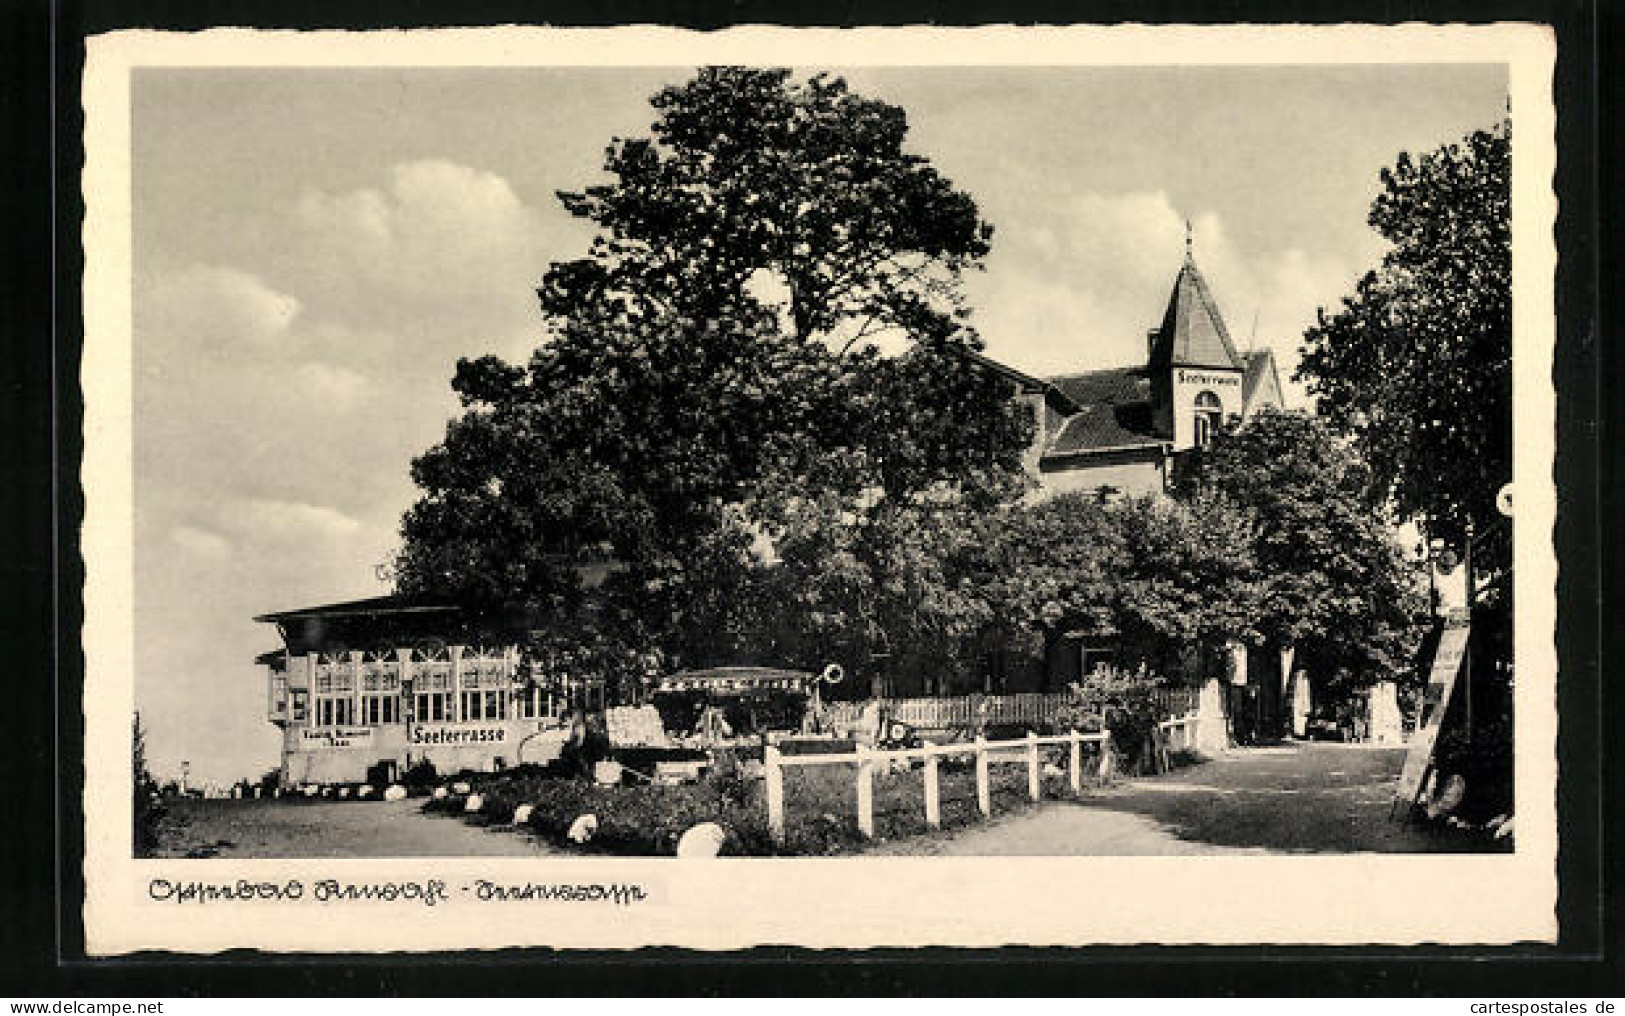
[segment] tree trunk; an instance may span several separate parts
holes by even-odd
[[[1292,727],[1290,707],[1292,690],[1292,669],[1296,652],[1296,646],[1289,643],[1279,649],[1279,663],[1278,686],[1276,698],[1278,705],[1273,721],[1276,735],[1284,737],[1292,732]]]

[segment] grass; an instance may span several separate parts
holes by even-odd
[[[773,844],[767,828],[764,781],[733,776],[712,776],[692,784],[602,786],[587,780],[538,773],[489,775],[470,781],[484,803],[478,814],[468,815],[463,797],[455,795],[427,802],[424,809],[489,823],[507,823],[520,803],[533,806],[528,829],[551,843],[593,853],[670,856],[684,831],[701,822],[715,822],[728,831],[723,853],[739,856],[827,856],[857,851],[870,842],[858,831],[856,815],[856,767],[847,765],[788,767],[784,772],[786,835],[783,845]],[[923,774],[918,766],[893,772],[878,767],[874,776],[873,815],[877,842],[931,833],[924,816]],[[968,758],[943,760],[939,767],[940,815],[944,831],[982,822],[976,803],[974,770]],[[998,761],[989,767],[990,797],[994,816],[1030,807],[1025,763]],[[598,817],[598,833],[585,846],[569,843],[566,834],[575,820],[586,813]],[[1044,776],[1043,797],[1056,798],[1071,794],[1066,776]],[[1046,752],[1048,760],[1065,766],[1065,750]]]

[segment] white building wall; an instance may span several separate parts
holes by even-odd
[[[1239,369],[1176,367],[1172,370],[1172,397],[1175,450],[1186,450],[1195,444],[1194,410],[1197,396],[1204,391],[1209,391],[1219,398],[1222,408],[1223,422],[1227,422],[1232,416],[1239,418],[1243,413],[1242,373]]]
[[[413,723],[410,732],[404,723],[373,726],[355,725],[340,728],[291,726],[283,731],[283,786],[362,782],[369,767],[385,760],[394,760],[401,771],[427,757],[442,775],[465,770],[486,771],[522,763],[544,763],[557,755],[568,736],[568,729],[554,719],[517,719],[455,723]]]

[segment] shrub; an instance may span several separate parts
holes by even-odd
[[[403,775],[403,782],[410,793],[423,793],[436,784],[438,774],[432,761],[425,757],[421,759],[408,768]]]
[[[506,819],[520,802],[534,805],[529,828],[549,841],[564,843],[570,827],[581,814],[596,814],[599,822],[598,832],[584,849],[620,854],[673,855],[678,838],[693,825],[713,821],[728,831],[723,853],[768,853],[764,810],[759,787],[736,777],[671,786],[651,785],[603,786],[584,780],[560,779],[519,780],[501,789],[493,788],[487,799],[487,811]]]
[[[1142,759],[1142,751],[1164,714],[1156,692],[1164,683],[1143,666],[1133,672],[1106,665],[1096,668],[1074,686],[1080,695],[1092,705],[1112,732],[1112,740],[1117,754],[1138,764]]]

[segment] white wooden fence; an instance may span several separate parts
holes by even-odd
[[[1193,750],[1197,744],[1197,731],[1201,718],[1199,713],[1193,710],[1157,723],[1154,747],[1155,756],[1154,761],[1158,772],[1168,772],[1172,767],[1170,752],[1176,750]]]
[[[1199,713],[1192,711],[1158,722],[1157,727],[1164,746],[1172,750],[1182,750],[1191,749],[1196,746],[1196,728],[1200,718]]]
[[[1104,779],[1111,774],[1110,730],[1082,734],[1075,730],[1062,735],[1040,736],[1031,732],[1023,739],[993,741],[977,738],[974,742],[940,745],[927,742],[922,748],[879,750],[858,746],[855,753],[784,755],[776,747],[768,746],[763,755],[769,830],[775,844],[785,842],[785,811],[783,769],[791,766],[857,765],[856,794],[858,828],[864,837],[874,837],[873,792],[874,769],[877,763],[896,760],[923,759],[925,820],[932,829],[941,827],[938,759],[944,756],[974,755],[978,811],[985,817],[991,814],[990,762],[1025,762],[1028,768],[1028,793],[1034,802],[1041,798],[1040,746],[1066,744],[1069,748],[1068,782],[1073,793],[1082,792],[1082,744],[1089,741],[1100,745],[1099,778]],[[1023,757],[993,756],[997,750],[1024,747]]]

